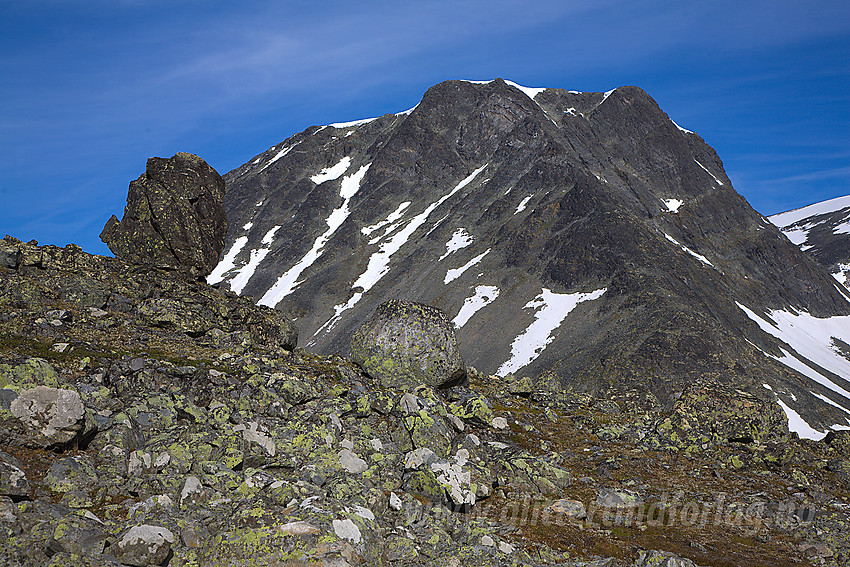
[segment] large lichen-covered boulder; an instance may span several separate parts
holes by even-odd
[[[352,337],[350,345],[350,359],[357,364],[369,375],[379,380],[382,386],[389,388],[410,389],[422,385],[439,388],[449,387],[463,382],[467,378],[464,363],[458,348],[453,325],[439,309],[423,304],[400,300],[390,300],[379,306],[370,320],[358,329]]]
[[[710,386],[696,385],[681,395],[670,415],[657,426],[657,433],[669,444],[690,453],[695,453],[720,443],[733,442],[747,443],[758,442],[762,443],[780,440],[787,436],[787,418],[778,404],[743,391],[716,385]]]
[[[217,263],[224,245],[227,223],[223,202],[225,183],[219,174],[201,158],[195,155],[181,152],[168,159],[156,157],[148,159],[145,173],[130,184],[124,216],[120,222],[115,215],[109,219],[100,236],[116,257],[132,263],[174,269],[194,277],[201,277],[209,274]]]
[[[850,459],[850,431],[830,431],[823,441],[838,454],[847,459]]]

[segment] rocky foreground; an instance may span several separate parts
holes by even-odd
[[[467,367],[468,381],[445,388],[383,386],[352,363],[337,357],[319,357],[296,347],[296,329],[275,311],[170,271],[87,254],[77,247],[36,246],[5,237],[0,250],[0,565],[335,565],[594,565],[709,565],[716,566],[847,565],[850,560],[850,432],[832,432],[820,443],[789,436],[783,411],[740,391],[693,386],[671,406],[637,412],[628,400],[603,402],[549,384],[546,378],[486,377]]]

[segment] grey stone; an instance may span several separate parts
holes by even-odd
[[[23,469],[24,465],[16,458],[4,452],[0,451],[0,495],[15,498],[24,497],[28,495],[30,485]]]
[[[424,407],[424,405],[418,397],[411,393],[407,392],[402,397],[398,405],[398,406],[404,415],[413,415],[418,413],[420,409]]]
[[[85,415],[83,404],[79,394],[71,390],[52,388],[44,386],[38,386],[32,389],[23,391],[10,405],[10,411],[20,422],[29,428],[26,444],[44,447],[67,443],[73,439],[82,428]]]
[[[362,535],[357,525],[350,519],[335,520],[332,523],[334,532],[339,538],[348,540],[355,544],[359,544],[362,539]]]
[[[409,452],[405,456],[405,468],[409,470],[416,469],[424,465],[429,465],[433,462],[438,461],[439,457],[429,448],[419,448]]]
[[[203,493],[203,487],[200,480],[195,476],[187,476],[182,487],[180,495],[180,505],[182,506],[192,501],[197,499],[197,496]]]
[[[83,556],[94,557],[100,556],[104,550],[108,538],[108,534],[104,527],[97,522],[87,518],[72,515],[65,518],[54,530],[48,545],[49,549],[56,553],[65,553]]]
[[[423,304],[398,300],[390,300],[379,306],[370,320],[353,335],[350,346],[350,358],[369,375],[380,380],[382,386],[389,388],[412,389],[422,384],[432,387],[446,387],[462,383],[466,378],[466,370],[458,347],[453,324],[436,308]]]
[[[161,565],[169,555],[171,545],[175,542],[175,536],[171,531],[163,527],[144,524],[130,528],[115,545],[116,556],[122,563],[136,567],[144,567],[150,565]]]
[[[282,525],[278,528],[280,532],[290,535],[313,535],[321,533],[321,530],[315,526],[307,522],[301,521],[293,521]]]
[[[0,245],[0,267],[15,269],[20,265],[22,256],[20,250],[16,247],[8,245]]]
[[[18,393],[13,390],[8,389],[0,389],[0,409],[9,410],[13,401],[18,397]]]
[[[98,478],[96,471],[91,459],[87,454],[78,456],[61,458],[52,464],[44,478],[44,482],[51,491],[58,493],[65,493],[77,491],[87,492],[95,488]]]
[[[217,263],[223,248],[227,225],[223,204],[225,184],[221,176],[200,157],[186,153],[178,153],[168,159],[153,157],[147,160],[146,172],[130,184],[124,216],[120,222],[113,214],[102,231],[101,238],[117,257],[134,264],[150,265],[177,270],[195,277],[208,275]]]
[[[359,457],[349,449],[343,449],[339,451],[339,458],[340,466],[346,471],[353,474],[359,474],[365,472],[368,468],[367,462]]]

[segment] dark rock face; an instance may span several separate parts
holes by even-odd
[[[441,311],[428,305],[398,300],[391,300],[379,306],[372,318],[352,336],[350,350],[350,359],[371,376],[379,380],[384,387],[412,389],[420,385],[438,388],[456,385],[465,380],[466,372],[462,357],[458,349],[453,324],[447,320]]]
[[[676,396],[700,381],[740,389],[771,403],[779,396],[817,430],[846,423],[844,412],[815,395],[850,408],[850,401],[832,392],[850,391],[850,365],[816,382],[781,361],[807,358],[752,320],[777,310],[803,312],[818,318],[848,315],[850,304],[827,272],[784,238],[733,189],[718,155],[699,135],[678,128],[649,95],[637,87],[622,87],[607,93],[578,93],[559,89],[523,90],[501,79],[484,84],[450,81],[431,87],[414,110],[359,123],[308,128],[225,175],[229,187],[224,200],[230,221],[225,258],[212,279],[296,318],[309,347],[323,353],[347,354],[352,334],[388,299],[402,297],[439,308],[457,325],[458,343],[466,363],[489,375],[546,376],[547,389],[577,391],[649,407],[673,405]]]
[[[219,174],[200,157],[187,153],[178,153],[168,159],[153,157],[147,161],[146,172],[130,184],[124,218],[120,221],[113,215],[102,231],[101,238],[117,257],[134,264],[148,265],[177,270],[193,277],[207,276],[218,262],[227,229],[227,221],[223,205],[225,185]]]

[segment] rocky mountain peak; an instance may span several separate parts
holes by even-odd
[[[846,285],[850,274],[850,196],[844,196],[774,215],[769,218],[788,238],[791,242],[798,245],[833,275],[842,285]]]
[[[645,91],[631,85],[603,93],[527,88],[498,78],[490,82],[448,81],[431,87],[413,110],[372,119],[312,127],[283,141],[226,175],[225,205],[230,222],[224,256],[209,279],[296,319],[307,347],[328,354],[347,355],[351,336],[385,300],[400,299],[433,305],[453,320],[464,361],[486,373],[546,376],[554,388],[573,388],[602,398],[627,396],[646,407],[667,406],[697,382],[712,381],[767,399],[780,399],[820,431],[847,423],[845,412],[818,397],[849,406],[850,362],[831,348],[832,335],[825,331],[820,344],[830,364],[789,337],[776,318],[806,316],[815,324],[850,314],[848,295],[815,261],[805,256],[735,191],[718,155],[700,136],[675,124]]]

